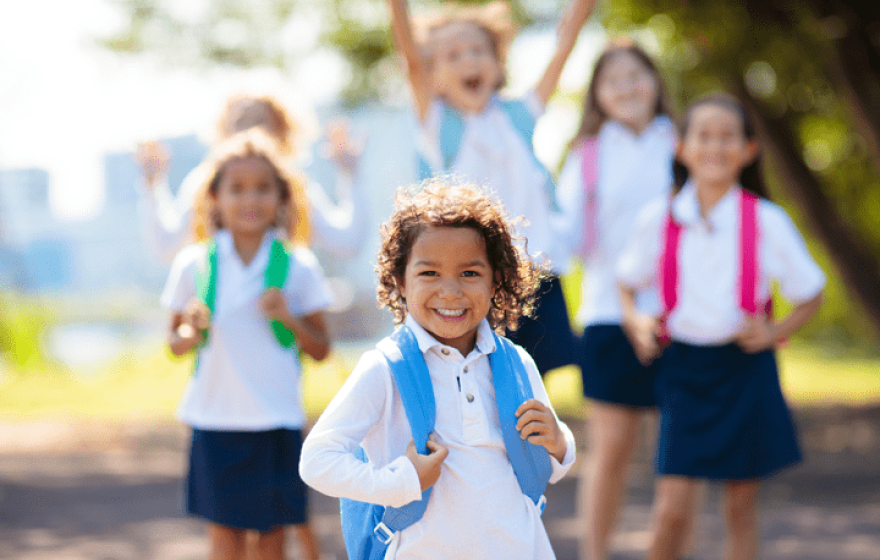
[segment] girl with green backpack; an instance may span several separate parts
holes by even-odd
[[[288,175],[278,160],[271,140],[256,129],[234,136],[215,150],[208,178],[197,195],[194,225],[200,243],[185,248],[176,256],[160,302],[172,312],[168,343],[173,354],[197,353],[193,375],[186,388],[177,412],[179,419],[193,428],[185,500],[187,513],[208,520],[212,558],[247,558],[249,553],[262,558],[284,558],[285,525],[296,525],[307,559],[318,559],[317,543],[306,519],[306,488],[297,472],[305,416],[300,396],[301,352],[319,361],[329,355],[330,343],[323,312],[331,304],[331,294],[317,260],[303,244],[309,226],[302,182]]]

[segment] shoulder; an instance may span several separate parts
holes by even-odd
[[[651,227],[653,224],[659,226],[665,219],[669,211],[670,200],[668,196],[658,196],[650,201],[639,211],[636,221],[636,227]]]
[[[795,225],[788,213],[781,207],[775,203],[761,197],[758,207],[759,222],[763,234],[772,237],[789,236],[793,233],[799,235]]]
[[[203,242],[199,242],[188,245],[182,248],[176,255],[172,263],[172,270],[181,270],[195,268],[203,268],[207,258],[207,243]]]

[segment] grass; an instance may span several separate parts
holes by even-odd
[[[0,421],[23,421],[47,417],[78,417],[104,419],[170,418],[190,374],[191,363],[188,359],[176,360],[162,350],[153,347],[136,350],[111,365],[96,369],[79,371],[74,375],[56,366],[26,371],[7,371],[0,378]],[[880,358],[868,358],[830,353],[819,348],[801,344],[793,344],[779,351],[782,388],[793,406],[856,406],[880,402]],[[306,362],[303,384],[306,409],[310,418],[316,418],[333,396],[354,366],[365,346],[341,348],[323,363]],[[575,367],[552,371],[545,380],[548,391],[560,416],[573,417],[583,415],[580,374]]]

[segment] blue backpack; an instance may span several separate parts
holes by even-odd
[[[523,492],[543,511],[545,500],[543,494],[552,473],[552,467],[549,454],[545,448],[522,440],[515,426],[517,420],[515,413],[518,407],[533,396],[527,373],[514,345],[506,338],[495,335],[496,351],[489,355],[501,427],[507,453]],[[401,326],[390,336],[379,342],[377,346],[387,360],[402,400],[418,452],[426,455],[428,437],[434,427],[436,408],[432,386],[427,366],[414,334],[407,326]],[[425,511],[431,492],[429,488],[422,493],[422,499],[397,508],[383,506],[344,498],[340,498],[341,524],[349,560],[378,560],[384,558],[388,546],[395,534],[420,520]],[[358,447],[354,454],[361,460],[367,462],[363,447]]]

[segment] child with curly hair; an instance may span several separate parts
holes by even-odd
[[[555,89],[580,31],[592,11],[594,0],[574,0],[559,23],[557,47],[536,85],[521,98],[509,98],[499,93],[505,84],[506,51],[515,33],[508,3],[492,2],[478,7],[448,2],[433,16],[409,19],[406,0],[389,0],[395,42],[404,58],[419,125],[417,144],[420,178],[453,173],[492,189],[512,216],[524,216],[526,220],[516,226],[518,236],[527,241],[528,253],[534,261],[547,261],[552,273],[543,279],[535,313],[521,322],[518,330],[507,331],[510,338],[530,352],[542,374],[552,369],[575,363],[575,340],[558,276],[565,274],[570,255],[557,234],[558,209],[551,175],[536,157],[532,141],[535,125]]]
[[[284,558],[285,525],[295,525],[306,557],[315,560],[319,557],[317,542],[307,520],[307,489],[297,473],[305,417],[299,387],[301,367],[298,350],[319,361],[330,352],[330,340],[323,313],[331,302],[331,294],[317,260],[304,245],[307,236],[306,203],[302,181],[288,174],[277,159],[274,142],[256,129],[233,136],[216,149],[196,200],[193,223],[198,243],[182,249],[174,261],[160,302],[172,313],[167,342],[173,354],[180,356],[195,350],[199,357],[177,411],[178,418],[193,429],[186,485],[186,512],[208,521],[212,558]]]
[[[419,357],[426,364],[436,405],[436,417],[425,455],[417,452],[400,391],[380,348],[365,353],[346,382],[314,426],[304,444],[299,472],[307,484],[326,494],[396,508],[422,499],[422,492],[432,489],[421,519],[390,536],[387,558],[551,559],[554,555],[541,518],[541,506],[525,495],[510,456],[510,444],[502,432],[513,431],[518,442],[545,448],[538,451],[547,454],[549,483],[557,481],[572,467],[576,446],[570,429],[556,417],[533,359],[521,348],[509,345],[524,370],[534,398],[523,401],[509,416],[502,415],[491,355],[510,342],[492,332],[514,327],[521,316],[531,312],[542,273],[519,248],[500,204],[476,186],[432,178],[415,193],[403,189],[398,192],[392,217],[382,225],[382,243],[377,267],[379,302],[393,312],[395,320],[413,333]],[[366,464],[355,454],[359,446],[370,460]]]

